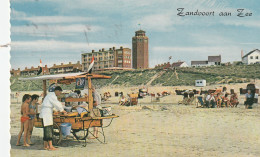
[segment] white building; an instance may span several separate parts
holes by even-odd
[[[248,65],[251,64],[260,63],[260,50],[256,49],[248,53],[244,56],[242,57],[242,61],[243,63]]]
[[[204,61],[191,61],[191,66],[193,67],[197,67],[210,66],[221,65],[221,55],[217,56],[208,56],[208,60]]]
[[[199,67],[208,66],[208,61],[191,61],[191,66],[194,67]]]
[[[206,80],[195,80],[195,86],[198,87],[205,87],[206,85]]]
[[[221,55],[217,56],[208,56],[208,65],[220,65],[221,63]]]

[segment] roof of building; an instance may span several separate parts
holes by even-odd
[[[136,31],[136,33],[139,32],[144,32],[145,34],[145,31],[140,29],[141,30]]]
[[[25,69],[20,72],[33,71],[38,71],[40,66],[36,67],[38,68],[34,68],[34,67],[29,69]]]
[[[76,67],[82,65],[79,63],[75,63],[77,64],[67,64],[59,65],[55,65],[49,68],[50,69],[62,68],[71,67],[75,68]]]
[[[258,51],[260,54],[260,50],[258,49],[254,49],[256,50],[253,50],[248,53],[241,58],[244,58],[256,51]]]
[[[221,62],[221,55],[217,56],[208,56],[208,62]]]
[[[184,62],[176,62],[172,63],[173,68],[174,67],[178,67],[181,66]]]
[[[204,64],[208,64],[208,61],[191,61],[191,65]]]
[[[108,67],[110,68],[97,69],[97,71],[111,70],[135,70],[133,68],[129,68],[115,67]]]

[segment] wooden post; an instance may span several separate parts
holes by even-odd
[[[44,99],[47,94],[46,84],[46,80],[43,80],[43,97]]]
[[[92,77],[88,76],[88,93],[89,97],[88,101],[89,103],[88,108],[90,112],[93,108],[93,102],[92,89],[91,78]]]

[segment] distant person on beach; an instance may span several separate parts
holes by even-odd
[[[234,95],[233,93],[230,99],[230,100],[232,107],[237,107],[238,103],[239,105],[238,97],[236,93],[234,93]]]
[[[222,100],[226,107],[232,106],[230,104],[230,101],[228,97],[228,94],[226,93],[223,98],[223,100]]]
[[[23,132],[24,132],[24,136],[23,141],[24,141],[23,146],[29,147],[30,146],[26,141],[28,137],[27,138],[28,134],[29,124],[29,119],[30,119],[28,115],[29,115],[30,111],[29,113],[29,104],[31,100],[31,96],[29,94],[25,94],[22,99],[22,103],[23,101],[21,108],[21,127],[20,131],[18,135],[18,139],[16,145],[19,146],[20,146],[20,140]]]
[[[122,97],[119,102],[119,106],[122,106],[120,105],[124,106],[126,104],[127,100],[125,97],[126,96],[122,96]]]
[[[215,102],[216,102],[214,97],[214,93],[213,92],[209,94],[206,98],[206,105],[209,109],[209,107],[215,108]],[[211,106],[210,107],[210,105],[211,105]]]
[[[33,114],[29,114],[30,119],[29,122],[28,138],[28,142],[31,146],[32,142],[31,144],[31,136],[33,131],[34,123],[35,115],[37,114],[38,110],[38,105],[39,95],[34,94],[33,96],[32,94],[31,101],[31,102],[29,106],[30,113],[34,113]]]
[[[254,97],[251,91],[252,90],[248,90],[248,91],[245,95],[245,108],[247,109],[252,107],[254,99]]]
[[[220,97],[220,93],[217,93],[216,97],[215,95],[215,99],[217,106],[217,108],[221,108],[222,100],[221,95]]]

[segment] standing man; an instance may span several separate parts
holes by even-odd
[[[93,100],[93,108],[100,109],[102,109],[101,104],[101,96],[100,95],[96,90],[94,86],[92,86],[92,88],[93,94],[92,92]],[[94,127],[94,134],[93,135],[95,136],[89,139],[92,139],[98,138],[98,127]]]
[[[62,89],[60,86],[56,86],[58,87],[55,87],[54,92],[49,92],[44,99],[41,109],[39,117],[42,118],[43,118],[44,132],[44,138],[43,136],[44,144],[44,149],[49,150],[55,150],[58,148],[53,147],[52,143],[53,129],[53,108],[55,108],[59,111],[65,113],[67,112],[65,111],[64,111],[63,107],[60,101],[58,101],[57,97],[61,95],[62,91]]]

